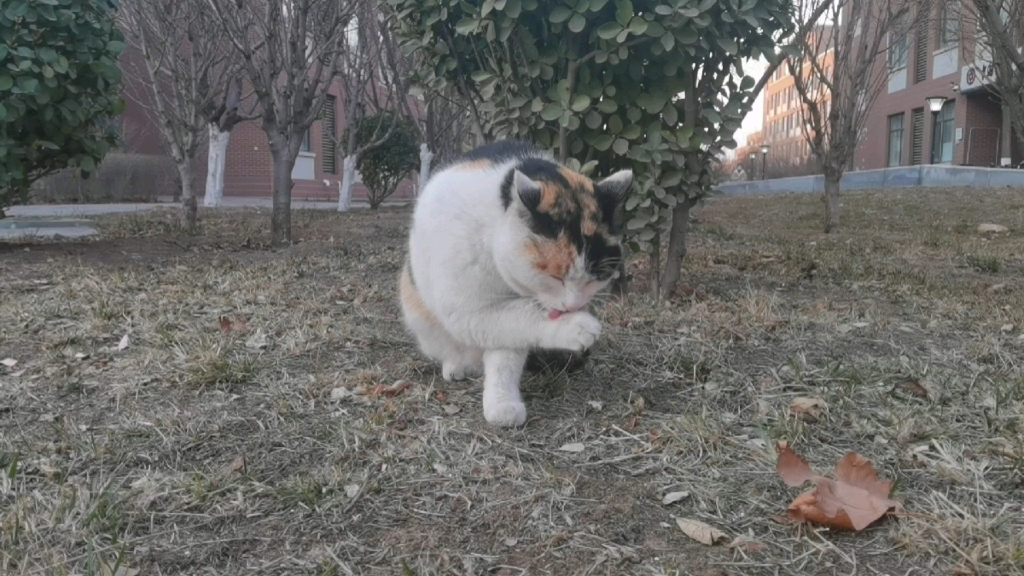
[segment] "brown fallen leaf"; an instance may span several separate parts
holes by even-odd
[[[814,423],[819,420],[826,405],[823,399],[803,397],[798,397],[793,399],[789,407],[789,416],[810,423]]]
[[[928,399],[930,395],[927,387],[925,386],[923,381],[910,379],[903,382],[899,387],[906,393],[913,396],[924,399]]]
[[[726,545],[727,548],[734,549],[739,549],[751,553],[757,553],[762,551],[767,547],[764,543],[742,535],[736,537]]]
[[[815,488],[798,496],[787,508],[787,517],[798,522],[809,522],[846,530],[861,530],[888,513],[899,509],[900,503],[888,498],[893,484],[888,480],[880,480],[871,462],[860,454],[849,452],[836,464],[834,479],[815,474],[808,464],[784,442],[779,442],[776,446],[779,456],[777,463],[777,472],[784,482],[795,487],[810,481],[815,484]]]
[[[676,518],[676,522],[682,532],[692,539],[709,546],[730,539],[725,533],[703,522],[697,520],[682,518]]]
[[[225,316],[221,316],[219,319],[220,330],[226,333],[237,332],[247,332],[249,329],[247,322],[243,319],[238,317],[231,319]]]
[[[378,384],[359,392],[361,394],[373,397],[384,396],[388,398],[392,398],[413,386],[413,383],[406,380],[400,380],[389,386],[382,384]]]

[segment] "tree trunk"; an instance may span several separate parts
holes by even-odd
[[[417,195],[422,192],[422,189],[429,179],[431,171],[431,165],[434,155],[430,150],[426,143],[421,143],[420,148],[420,160],[419,177],[417,189]]]
[[[209,123],[208,169],[204,205],[208,207],[215,207],[220,205],[223,197],[224,175],[227,149],[230,137],[230,131],[221,131],[217,123]]]
[[[338,212],[344,212],[351,210],[352,206],[352,188],[354,184],[357,158],[353,155],[347,155],[343,161],[343,170],[342,179],[339,185]]]
[[[659,293],[659,286],[661,279],[660,261],[661,245],[660,247],[661,231],[655,233],[652,243],[650,255],[650,275],[651,273],[650,284],[651,296],[657,300]]]
[[[665,270],[661,279],[660,296],[667,298],[673,294],[677,286],[681,271],[681,264],[687,253],[687,246],[690,212],[695,203],[693,200],[688,199],[677,204],[674,208]]]
[[[826,208],[825,233],[831,233],[838,230],[840,218],[840,184],[842,173],[833,171],[826,171],[824,175],[824,189]]]
[[[180,194],[182,209],[182,221],[185,227],[190,231],[195,228],[197,221],[197,200],[194,194],[194,179],[192,159],[184,156],[180,161],[176,162],[178,170],[180,182]]]
[[[292,172],[295,162],[295,155],[289,154],[286,147],[271,150],[274,165],[273,186],[272,231],[272,247],[284,247],[290,245],[291,241],[290,210],[292,185],[293,187]]]

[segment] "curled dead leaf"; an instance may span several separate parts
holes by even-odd
[[[876,470],[868,459],[854,452],[849,452],[836,464],[835,479],[814,474],[807,463],[788,447],[785,442],[779,442],[776,447],[779,454],[776,471],[789,486],[798,486],[809,480],[815,482],[815,487],[797,497],[787,508],[787,515],[792,521],[809,522],[846,530],[862,530],[880,518],[900,507],[900,503],[888,498],[892,487],[892,481],[878,479]]]
[[[708,524],[697,520],[682,518],[676,518],[676,522],[682,532],[692,539],[709,546],[730,539],[725,533],[713,527]]]
[[[243,319],[238,317],[232,319],[222,315],[219,319],[220,330],[226,333],[235,332],[247,332],[249,329],[247,322]]]
[[[790,417],[797,418],[809,423],[814,423],[819,420],[826,405],[824,400],[818,398],[798,397],[793,399],[789,407],[788,413]]]
[[[360,394],[373,397],[383,396],[388,398],[392,398],[400,394],[413,386],[412,382],[405,380],[400,380],[389,386],[382,384],[378,384],[368,388],[359,390]]]
[[[664,505],[669,505],[671,504],[689,497],[689,492],[683,491],[679,491],[675,492],[672,492],[665,494],[662,501]]]
[[[776,468],[779,475],[788,486],[797,487],[814,478],[815,475],[809,465],[798,455],[790,448],[786,442],[781,441],[776,444],[778,455]]]

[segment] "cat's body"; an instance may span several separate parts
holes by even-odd
[[[485,375],[483,400],[485,420],[495,425],[512,426],[524,424],[527,414],[518,389],[528,351],[542,349],[581,351],[591,347],[602,329],[596,318],[584,310],[590,299],[614,277],[621,254],[612,216],[632,181],[631,172],[622,171],[597,184],[559,165],[523,142],[500,142],[477,149],[431,177],[418,197],[410,236],[409,257],[400,279],[401,302],[406,323],[427,355],[441,362],[445,380]]]

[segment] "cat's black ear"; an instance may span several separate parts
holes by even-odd
[[[606,222],[614,229],[614,218],[619,207],[624,203],[633,180],[633,172],[627,169],[619,171],[595,184],[595,194],[600,204]]]
[[[534,181],[518,170],[515,170],[513,177],[513,189],[518,195],[523,204],[530,210],[534,210],[539,206],[541,199],[541,189],[538,183]]]

